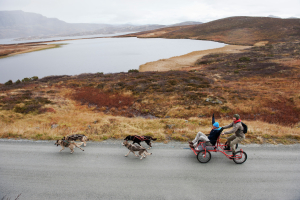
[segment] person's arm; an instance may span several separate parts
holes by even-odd
[[[226,126],[223,126],[222,128],[223,130],[228,128],[233,127],[233,121],[232,123]],[[230,134],[227,132],[232,132],[230,131],[226,132],[222,132],[221,134],[223,135],[226,134]]]
[[[234,133],[240,128],[237,126],[235,126],[229,131],[224,132],[224,134],[229,134]]]
[[[214,113],[212,116],[212,126],[215,122]]]
[[[233,121],[232,123],[226,126],[224,126],[221,128],[226,129],[232,127],[233,127]]]

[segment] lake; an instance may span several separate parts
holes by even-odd
[[[87,39],[57,42],[55,43],[67,43],[59,48],[50,49],[28,53],[18,55],[0,59],[0,84],[10,80],[15,81],[19,79],[21,80],[26,77],[38,76],[40,78],[52,75],[77,75],[83,73],[93,73],[100,72],[107,73],[126,72],[130,69],[138,69],[140,65],[149,62],[186,54],[195,51],[217,48],[225,46],[226,44],[216,42],[184,39],[164,39],[156,38],[150,39],[128,38],[99,38],[95,39]]]

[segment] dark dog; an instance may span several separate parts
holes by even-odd
[[[136,157],[140,157],[134,153],[136,152],[134,151],[138,151],[140,156],[142,157],[140,159],[144,158],[148,155],[152,155],[152,153],[148,153],[146,149],[145,148],[141,146],[137,146],[132,144],[130,144],[126,141],[124,141],[122,145],[128,148],[129,150],[128,154],[124,155],[127,157],[131,151]]]
[[[140,145],[141,146],[140,142],[145,141],[149,147],[149,150],[152,146],[151,145],[151,140],[155,141],[156,139],[157,141],[157,138],[153,138],[150,136],[142,136],[134,135],[132,136],[131,135],[127,136],[124,140],[129,141],[127,140],[132,140],[133,142],[132,144],[136,143]]]
[[[87,136],[86,136],[82,134],[76,134],[68,136],[67,136],[62,139],[63,140],[74,141],[78,140],[84,143],[84,146],[86,146],[86,141],[88,140]]]

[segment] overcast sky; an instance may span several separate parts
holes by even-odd
[[[0,0],[0,10],[22,10],[28,12],[38,13],[51,18],[56,18],[71,23],[97,23],[120,24],[128,23],[135,24],[171,24],[186,21],[193,21],[206,22],[222,18],[233,16],[267,16],[272,15],[284,18],[295,17],[300,18],[300,0],[237,0]]]

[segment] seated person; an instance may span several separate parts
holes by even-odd
[[[219,123],[217,122],[215,122],[214,115],[212,117],[212,123],[213,127],[208,137],[203,133],[202,132],[198,132],[195,138],[192,142],[189,142],[189,144],[190,148],[194,148],[197,147],[198,143],[198,141],[203,141],[208,146],[214,146],[219,136],[223,129],[222,127],[219,127]]]

